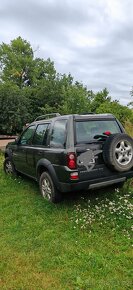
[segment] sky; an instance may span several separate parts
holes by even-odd
[[[96,92],[101,90],[106,87],[113,99],[119,100],[121,104],[125,105],[132,100],[130,93],[133,85],[133,0],[24,0],[0,0],[0,43],[8,43],[19,36],[28,41],[29,41],[35,53],[35,57],[40,57],[45,59],[49,58],[54,62],[57,72],[66,74],[71,73],[75,80],[83,83],[88,89]]]

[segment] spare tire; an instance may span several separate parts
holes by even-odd
[[[133,166],[133,140],[131,137],[124,133],[119,133],[117,134],[113,134],[108,137],[107,138],[104,144],[103,151],[103,157],[104,161],[108,167],[112,169],[117,171],[122,172],[130,170]]]

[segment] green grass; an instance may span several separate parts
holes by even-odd
[[[132,289],[132,266],[131,262],[132,250],[131,236],[132,228],[131,224],[132,210],[131,197],[133,194],[133,189],[128,182],[121,191],[108,189],[93,191],[87,194],[66,195],[64,201],[60,204],[56,205],[50,204],[39,195],[38,185],[33,181],[23,178],[12,178],[4,175],[2,167],[3,158],[1,154],[0,161],[0,186],[1,208],[0,218],[1,228],[0,246],[1,252],[1,289],[10,289],[39,290],[44,289],[48,290],[52,289],[57,290],[69,289],[82,290],[88,289],[101,290],[123,290]]]

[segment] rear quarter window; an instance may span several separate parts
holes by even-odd
[[[65,147],[66,139],[66,132],[67,120],[63,119],[64,120],[59,120],[55,121],[52,131],[50,141],[50,147],[56,147],[63,148]]]

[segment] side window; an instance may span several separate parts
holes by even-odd
[[[56,122],[55,120],[54,126],[52,130],[50,142],[50,147],[57,147],[61,148],[63,147],[64,149],[66,138],[66,128],[67,120],[57,120]]]
[[[46,145],[47,138],[48,128],[49,124],[39,124],[37,127],[37,128],[34,135],[33,142],[31,142],[35,145]]]
[[[26,131],[24,131],[24,133],[22,135],[19,143],[22,145],[30,145],[32,141],[33,133],[34,135],[35,125],[31,125],[33,126],[28,127]]]

